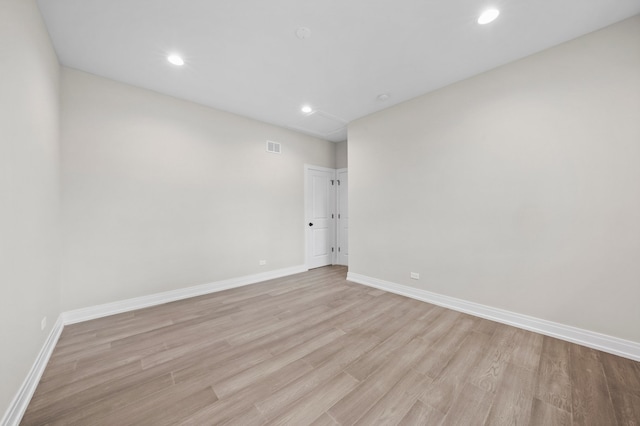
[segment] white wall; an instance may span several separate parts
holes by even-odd
[[[635,341],[640,342],[640,83],[640,16],[356,121],[349,126],[350,272],[356,273]],[[409,280],[410,270],[421,273],[420,281]]]
[[[58,158],[59,66],[35,3],[30,0],[1,0],[0,5],[0,336],[0,418],[6,410],[27,374],[59,313],[60,290],[57,270],[59,194]],[[45,315],[49,324],[43,332],[40,328],[40,321]]]
[[[334,168],[335,162],[335,144],[270,125],[119,83],[63,67],[62,91],[62,168],[64,245],[62,266],[63,310],[70,310],[210,282],[304,264],[304,163]],[[265,153],[266,139],[282,142],[282,155]],[[262,258],[268,262],[266,266],[257,265]]]
[[[347,140],[342,142],[336,143],[336,166],[335,164],[336,169],[347,168],[348,166],[348,144]]]

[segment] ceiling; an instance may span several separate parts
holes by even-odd
[[[38,0],[39,5],[61,63],[66,66],[295,130],[335,142],[347,140],[346,124],[358,118],[579,36],[640,13],[640,0],[278,0]],[[501,11],[497,20],[487,25],[477,25],[478,14],[490,6]],[[166,59],[169,53],[180,53],[186,62],[181,68],[171,64]],[[310,38],[298,38],[295,32],[301,27],[310,29]],[[300,109],[307,103],[314,111],[304,114]],[[388,94],[386,102],[377,98],[382,94]]]

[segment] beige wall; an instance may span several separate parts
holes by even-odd
[[[115,82],[74,70],[63,68],[62,89],[62,167],[64,244],[62,268],[64,311],[210,282],[304,264],[303,203],[304,163],[328,167],[335,167],[335,144],[263,123]],[[266,139],[282,143],[282,155],[265,153]],[[262,258],[268,262],[266,266],[257,265]]]
[[[0,235],[0,380],[0,418],[4,414],[26,376],[59,313],[60,294],[56,256],[58,249],[57,223],[59,210],[58,171],[58,92],[59,66],[35,3],[30,0],[2,0],[0,4]],[[46,316],[49,323],[43,332],[40,328],[40,321]]]
[[[347,140],[342,142],[336,143],[336,166],[335,164],[336,169],[347,168],[348,166],[348,144]]]
[[[640,342],[640,115],[640,16],[359,120],[349,125],[350,271],[361,274],[499,308]],[[410,270],[420,273],[420,281],[409,280]]]

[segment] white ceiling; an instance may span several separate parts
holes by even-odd
[[[66,66],[299,131],[332,141],[346,140],[346,124],[355,119],[579,36],[640,13],[640,0],[283,0],[38,0],[39,5],[61,62]],[[476,22],[479,13],[488,7],[497,7],[501,16],[491,24],[480,26]],[[166,55],[176,51],[185,57],[186,65],[180,68],[167,63]],[[300,26],[311,29],[311,38],[299,40],[295,33]],[[299,110],[303,104],[312,105],[314,113],[306,115]],[[377,101],[377,96],[384,93],[391,95],[387,101]]]

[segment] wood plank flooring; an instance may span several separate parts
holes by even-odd
[[[345,267],[326,267],[289,277],[73,325],[65,328],[23,419],[23,425],[403,425],[640,425],[640,363],[367,287],[347,282]]]

